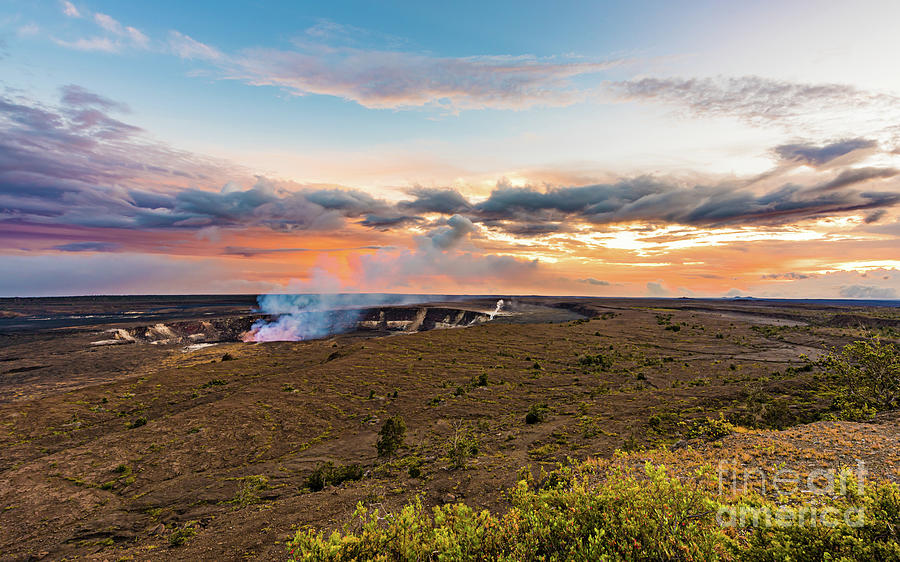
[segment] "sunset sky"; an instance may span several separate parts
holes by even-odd
[[[761,1],[757,2],[245,2],[0,0],[0,296],[177,293],[356,292],[830,298],[899,298],[900,287],[900,2]]]

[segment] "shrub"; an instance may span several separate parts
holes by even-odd
[[[319,491],[330,485],[338,485],[346,481],[356,481],[362,479],[363,475],[363,469],[358,465],[335,465],[333,462],[329,461],[318,466],[306,479],[306,486],[313,491]]]
[[[536,404],[531,406],[525,417],[525,421],[528,425],[539,423],[545,421],[547,408],[546,404]]]
[[[134,429],[146,425],[148,421],[147,418],[142,416],[137,418],[130,422],[127,426],[130,429]]]
[[[234,360],[234,356],[229,353],[226,353],[222,356],[221,361],[229,361]]]
[[[734,426],[725,420],[721,415],[719,419],[707,418],[704,420],[696,420],[687,426],[685,433],[685,438],[702,438],[708,441],[712,441],[720,439],[734,432]]]
[[[300,529],[288,544],[293,560],[503,560],[507,561],[542,560],[738,560],[761,561],[788,560],[897,560],[900,556],[900,488],[895,484],[870,484],[861,493],[823,497],[824,505],[842,514],[847,507],[859,508],[865,515],[860,526],[848,525],[838,519],[833,526],[821,524],[769,525],[724,527],[717,520],[731,508],[776,513],[783,506],[757,497],[738,498],[732,505],[720,503],[712,496],[709,472],[698,471],[694,478],[683,481],[648,463],[643,474],[612,469],[595,485],[583,474],[570,468],[555,471],[535,487],[530,473],[520,473],[520,481],[510,493],[511,509],[498,515],[474,510],[464,504],[449,504],[425,510],[419,497],[394,514],[382,514],[359,505],[352,520],[337,532],[327,533],[308,528]]]
[[[866,341],[857,341],[847,345],[838,353],[833,351],[820,361],[822,366],[836,384],[840,395],[835,400],[834,407],[839,413],[839,417],[855,421],[863,421],[872,417],[876,411],[892,410],[900,407],[900,355],[894,345],[873,339]]]
[[[648,468],[646,477],[616,475],[597,488],[592,488],[582,480],[565,473],[551,480],[544,488],[534,489],[523,480],[510,493],[512,508],[498,517],[486,511],[476,512],[464,504],[444,505],[427,511],[418,498],[392,517],[385,517],[360,505],[354,516],[355,521],[345,526],[342,533],[327,534],[308,529],[300,530],[289,544],[297,560],[434,560],[437,552],[445,560],[627,560],[716,559],[727,543],[715,522],[715,503],[696,487],[667,476],[663,469]]]
[[[612,366],[612,359],[601,354],[596,355],[586,355],[580,358],[579,359],[579,364],[583,367],[587,368],[594,367],[599,368],[603,370],[608,369]]]
[[[268,478],[262,475],[252,475],[246,477],[240,478],[241,484],[238,494],[232,502],[244,506],[258,503],[263,500],[260,497],[259,492],[268,489]]]
[[[447,454],[452,468],[465,468],[468,459],[478,454],[479,449],[477,439],[470,428],[463,426],[461,422],[454,429],[454,433],[448,441]]]
[[[226,385],[229,383],[222,379],[213,379],[200,386],[200,388],[209,388],[215,386],[221,386]]]
[[[174,531],[169,537],[169,542],[172,547],[182,546],[198,533],[198,521],[190,521]]]
[[[405,436],[406,426],[404,420],[399,416],[394,416],[385,421],[379,433],[379,438],[376,444],[377,451],[379,456],[391,456],[403,445]]]

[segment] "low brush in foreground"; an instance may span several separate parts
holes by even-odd
[[[664,467],[647,464],[644,473],[615,469],[600,475],[587,463],[576,469],[562,469],[549,475],[539,487],[522,480],[510,493],[512,508],[498,517],[486,511],[476,512],[464,504],[445,505],[426,510],[418,499],[391,515],[358,507],[352,522],[330,535],[313,529],[300,529],[289,545],[292,560],[342,561],[347,560],[510,560],[696,560],[900,560],[900,491],[896,484],[872,483],[858,490],[855,483],[838,495],[820,498],[813,508],[819,519],[810,519],[808,499],[799,498],[787,512],[807,519],[787,521],[769,517],[784,511],[786,501],[773,502],[753,494],[723,500],[715,495],[710,470],[699,470],[689,482],[669,475]],[[841,514],[852,512],[856,518],[848,525]]]

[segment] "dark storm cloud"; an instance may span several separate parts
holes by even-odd
[[[308,191],[304,195],[307,200],[326,209],[342,211],[349,216],[356,216],[374,211],[387,209],[387,205],[384,201],[375,199],[370,194],[357,190],[335,189]]]
[[[529,237],[533,237],[562,232],[568,230],[560,223],[546,222],[522,223],[509,221],[495,221],[487,220],[482,222],[487,226],[495,226],[514,236]]]
[[[865,182],[874,179],[885,179],[897,176],[900,171],[892,168],[878,168],[869,167],[865,168],[855,168],[842,171],[836,178],[817,187],[820,190],[834,190]]]
[[[452,189],[425,188],[417,187],[408,192],[415,199],[398,203],[398,207],[416,212],[449,214],[465,212],[471,208],[470,203],[458,192]]]
[[[791,144],[781,145],[775,148],[775,153],[782,159],[806,164],[817,167],[855,151],[876,148],[876,141],[860,138],[846,139],[824,145],[804,144]]]
[[[423,217],[401,215],[391,216],[387,216],[368,214],[359,224],[368,227],[380,230],[386,230],[392,228],[396,228],[418,223],[424,221]]]
[[[351,222],[377,230],[402,229],[426,221],[420,214],[446,215],[426,237],[438,248],[450,247],[476,230],[475,223],[519,237],[533,237],[572,230],[572,222],[605,225],[628,222],[706,227],[725,225],[775,225],[853,211],[865,211],[872,223],[900,201],[897,188],[859,190],[858,185],[896,177],[899,171],[889,168],[836,169],[832,179],[816,185],[785,184],[761,193],[740,182],[712,185],[687,185],[647,175],[602,184],[541,189],[499,183],[486,199],[474,204],[455,189],[415,187],[408,192],[410,198],[395,204],[354,189],[322,189],[275,182],[261,176],[251,180],[245,170],[147,140],[140,129],[111,117],[109,112],[123,110],[120,104],[72,85],[63,89],[61,106],[53,108],[21,99],[0,96],[0,221],[140,230],[266,227],[277,231],[336,230]],[[822,145],[783,145],[776,151],[788,160],[826,164],[854,151],[875,146],[863,138]]]
[[[869,214],[864,218],[864,223],[868,224],[872,224],[876,223],[888,213],[884,209],[880,209]]]
[[[110,252],[115,251],[121,247],[121,244],[106,242],[93,242],[87,241],[85,242],[76,242],[55,246],[51,249],[67,252]]]
[[[512,221],[527,223],[565,218],[577,218],[595,224],[608,224],[630,221],[643,221],[704,226],[743,224],[777,224],[843,212],[890,207],[900,202],[900,194],[893,192],[865,192],[832,190],[827,192],[813,192],[803,187],[789,184],[760,195],[739,186],[703,186],[681,187],[649,177],[640,177],[611,184],[576,187],[552,188],[542,192],[531,188],[500,186],[484,201],[475,206],[475,214],[483,219]]]
[[[22,99],[0,97],[0,219],[48,224],[141,229],[179,228],[194,229],[212,226],[266,226],[278,230],[341,228],[345,219],[376,213],[388,215],[394,211],[387,203],[359,190],[321,189],[288,189],[260,177],[248,190],[228,180],[248,174],[232,166],[146,140],[141,129],[110,116],[109,112],[126,110],[125,106],[76,86],[62,88],[60,106],[53,108]],[[210,190],[217,182],[221,189]]]

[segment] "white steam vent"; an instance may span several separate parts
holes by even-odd
[[[495,309],[489,315],[490,320],[493,320],[496,315],[500,312],[504,304],[504,303],[503,299],[501,299],[497,301]]]

